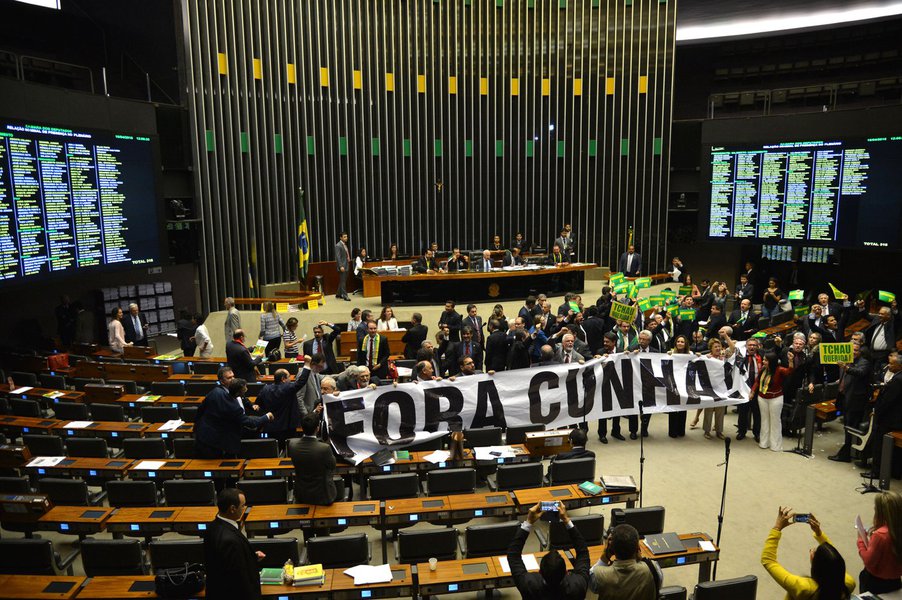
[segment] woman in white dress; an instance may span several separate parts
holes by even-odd
[[[377,321],[377,330],[381,331],[388,330],[397,330],[399,329],[397,321],[393,314],[392,306],[385,306],[382,310],[379,318]]]

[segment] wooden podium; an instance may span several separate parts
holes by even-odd
[[[562,429],[560,430],[550,430],[538,432],[527,432],[525,435],[525,445],[530,455],[543,457],[556,455],[560,453],[570,451],[572,447],[569,436],[572,430],[570,429]]]

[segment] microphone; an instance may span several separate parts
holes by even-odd
[[[731,437],[726,437],[724,441],[725,441],[725,453],[728,458],[730,452]]]

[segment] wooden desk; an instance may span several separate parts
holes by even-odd
[[[824,402],[814,404],[815,410],[815,416],[818,421],[828,422],[837,419],[837,409],[834,400]]]
[[[105,523],[108,531],[115,534],[126,534],[144,536],[158,535],[173,530],[173,524],[182,507],[137,507],[133,508],[117,508]]]
[[[243,471],[244,463],[244,459],[191,459],[184,467],[182,473],[183,478],[192,479],[229,478],[236,479],[240,478]]]
[[[218,511],[217,507],[213,506],[206,506],[204,507],[184,507],[180,508],[172,523],[174,531],[181,533],[198,535],[207,529],[207,524],[213,521]]]
[[[96,378],[150,382],[167,381],[171,373],[171,367],[164,364],[157,365],[145,364],[113,363],[105,363],[84,361],[75,364],[73,376],[77,377]]]
[[[634,507],[639,498],[639,492],[638,488],[632,491],[603,491],[596,495],[587,494],[580,489],[578,485],[574,485],[578,496],[580,498],[578,506],[580,508],[610,504],[625,503],[628,509]],[[600,480],[596,479],[594,483],[601,485]]]
[[[154,575],[146,576],[96,576],[89,579],[78,595],[78,599],[100,600],[142,598],[158,598],[155,592]]]
[[[90,478],[111,479],[124,479],[135,460],[123,458],[112,459],[106,458],[70,457],[51,467],[25,467],[26,472],[36,476],[57,476],[86,479]]]
[[[324,508],[303,504],[279,504],[277,505],[258,505],[249,507],[244,519],[245,529],[249,532],[263,532],[282,529],[291,529],[312,527],[315,509]]]
[[[427,471],[436,469],[451,468],[475,468],[476,464],[475,458],[472,449],[464,449],[464,459],[456,461],[452,460],[436,463],[432,463],[425,459],[426,456],[432,454],[433,451],[420,451],[412,452],[411,456],[416,463],[419,471]]]
[[[469,592],[495,588],[498,577],[494,561],[492,557],[437,562],[436,571],[431,571],[429,563],[418,563],[417,568],[419,587],[420,596],[435,595],[448,593]]]
[[[719,559],[719,547],[712,552],[703,550],[697,546],[688,548],[683,552],[668,554],[653,555],[643,543],[639,545],[643,556],[656,561],[661,568],[667,568],[695,564],[699,565],[698,583],[709,581],[711,574],[711,564]],[[679,539],[685,543],[697,542],[701,540],[713,542],[712,538],[707,534],[699,532],[684,534],[679,534]]]
[[[527,513],[529,509],[540,501],[562,501],[567,509],[578,508],[582,499],[582,495],[575,485],[561,485],[559,486],[554,486],[516,490],[511,492],[517,505],[519,514]]]
[[[334,569],[331,590],[333,600],[344,600],[366,598],[413,597],[413,581],[410,566],[406,565],[391,565],[393,578],[392,582],[355,587],[353,578],[344,574],[342,569]]]
[[[358,347],[356,331],[342,331],[339,337],[339,356],[355,358]],[[390,355],[403,354],[406,345],[401,341],[407,330],[389,330],[387,331],[379,331],[378,333],[386,338],[389,344],[389,351]]]
[[[313,517],[315,527],[351,526],[376,524],[379,519],[379,501],[371,501],[345,502],[337,502],[329,506],[316,506]]]
[[[383,525],[388,526],[427,521],[427,522],[445,519],[449,519],[451,515],[451,504],[448,496],[432,496],[425,497],[385,500],[385,514]]]
[[[525,435],[526,440],[524,445],[529,453],[533,456],[547,457],[548,456],[555,456],[560,453],[572,451],[572,445],[569,436],[572,430],[551,430],[532,432],[527,432]]]
[[[791,320],[784,323],[771,327],[761,330],[761,332],[765,333],[769,337],[783,334],[787,332],[797,328],[797,323]]]
[[[410,459],[396,459],[393,463],[380,466],[374,463],[371,458],[367,458],[357,465],[357,472],[363,475],[376,475],[384,473],[397,473],[417,471],[419,465],[412,454]]]
[[[189,461],[186,459],[169,459],[165,460],[149,459],[137,460],[128,468],[129,478],[137,480],[150,479],[162,481],[182,476],[183,470]],[[160,468],[151,470],[141,466],[146,462],[160,462],[164,463]]]
[[[584,288],[585,271],[596,268],[595,264],[577,264],[561,267],[545,267],[538,269],[506,270],[496,270],[489,272],[476,272],[413,274],[408,276],[363,274],[363,297],[381,297],[382,304],[411,303],[439,303],[451,298],[458,302],[484,302],[502,300],[520,300],[535,291],[553,295],[565,291],[582,292]]]
[[[477,460],[477,463],[488,464],[494,463],[501,464],[513,464],[526,462],[530,462],[533,458],[530,454],[525,444],[517,444],[513,445],[501,446],[509,449],[514,453],[513,457],[496,458],[492,460]]]
[[[293,477],[295,473],[292,460],[283,458],[265,458],[263,459],[249,459],[245,461],[243,474],[244,478],[251,479],[278,477]]]
[[[451,519],[490,517],[514,517],[516,510],[515,504],[510,492],[499,492],[490,493],[478,493],[447,496],[451,509]]]
[[[215,374],[172,374],[167,377],[166,381],[174,381],[183,383],[192,382],[202,382],[209,383],[214,386],[218,383],[218,376]],[[273,382],[274,380],[273,375],[260,375],[256,377],[256,382],[263,383]]]
[[[871,321],[863,318],[845,327],[844,330],[845,339],[850,340],[853,334],[866,329],[871,325]]]
[[[1,575],[0,580],[0,598],[7,599],[69,599],[74,598],[81,588],[80,587],[87,579],[83,576],[59,576]]]
[[[61,422],[57,420],[5,415],[0,417],[0,430],[6,431],[15,434],[11,436],[14,438],[23,433],[40,433],[49,434],[56,424]]]
[[[497,587],[515,587],[515,583],[509,571],[505,571],[500,560],[502,557],[494,555],[491,559],[497,575],[496,582]],[[573,566],[568,556],[564,552],[563,556],[567,570],[571,570]],[[538,552],[532,553],[536,558],[537,563],[541,564],[541,558],[549,552]],[[539,570],[529,569],[529,572],[537,572]]]
[[[62,534],[79,535],[92,535],[105,530],[105,524],[113,512],[113,508],[99,507],[69,506],[55,506],[38,520],[38,530],[55,531]]]
[[[322,299],[323,295],[317,292],[303,293],[299,291],[290,296],[283,295],[275,297],[245,298],[238,297],[234,298],[235,305],[248,305],[253,306],[260,305],[265,302],[282,303],[304,305],[310,301],[317,301]]]
[[[147,346],[124,346],[122,355],[124,359],[148,359],[158,353],[155,348]]]
[[[19,398],[42,400],[46,402],[51,403],[62,401],[67,402],[82,402],[85,394],[81,392],[66,390],[61,390],[50,388],[34,387],[24,392],[14,395]],[[0,384],[0,393],[10,394],[13,389],[17,389],[22,386],[11,387],[5,383]],[[56,398],[50,398],[45,395],[61,391],[65,392],[63,395]]]
[[[194,423],[184,423],[174,430],[170,431],[162,431],[159,429],[165,425],[165,423],[153,423],[148,425],[148,427],[144,433],[145,437],[160,437],[164,439],[171,439],[193,437]]]
[[[129,422],[111,422],[93,421],[90,426],[82,428],[72,428],[66,427],[73,421],[61,421],[53,427],[53,433],[62,437],[69,437],[115,439],[140,438],[148,428],[148,424]]]

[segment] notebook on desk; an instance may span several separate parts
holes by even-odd
[[[654,556],[655,555],[684,552],[686,549],[676,533],[671,532],[662,534],[646,535],[643,542]]]
[[[635,481],[632,476],[601,475],[601,482],[606,491],[614,492],[617,491],[635,491],[637,488]]]

